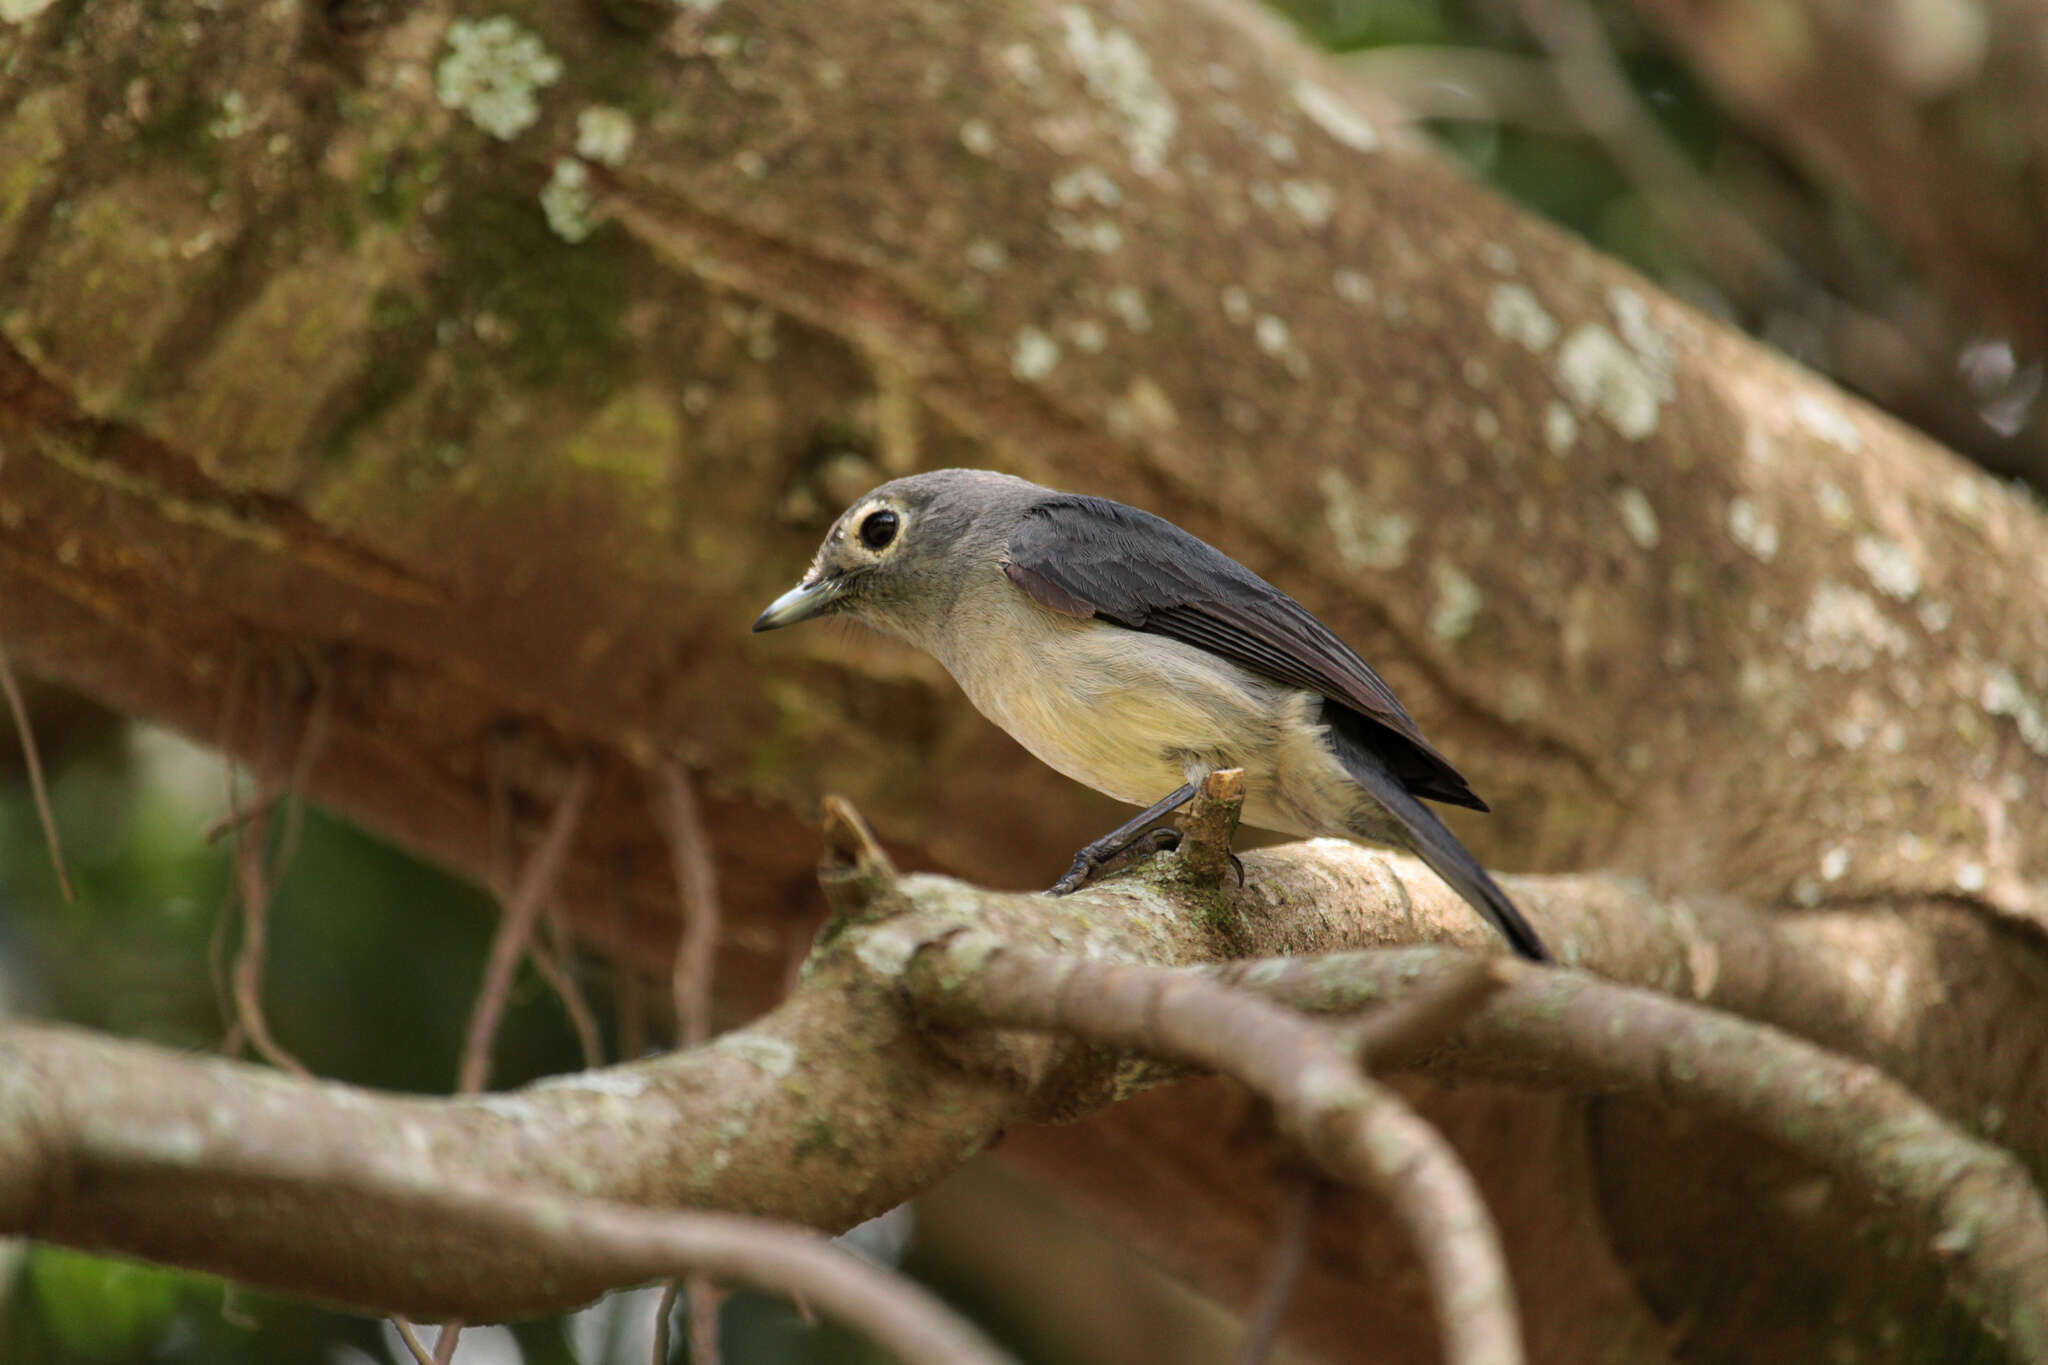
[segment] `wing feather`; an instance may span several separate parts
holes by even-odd
[[[1013,582],[1042,605],[1069,616],[1098,618],[1124,628],[1171,637],[1212,651],[1270,679],[1321,694],[1363,721],[1364,734],[1413,794],[1485,811],[1486,807],[1452,765],[1430,745],[1388,686],[1362,658],[1294,599],[1207,543],[1153,514],[1104,499],[1060,493],[1029,508],[1011,535],[1006,570]]]

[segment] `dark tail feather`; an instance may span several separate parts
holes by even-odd
[[[1332,746],[1345,769],[1364,787],[1368,795],[1405,829],[1408,847],[1488,920],[1520,956],[1537,963],[1552,963],[1553,957],[1507,895],[1434,812],[1407,789],[1377,757],[1336,736]]]

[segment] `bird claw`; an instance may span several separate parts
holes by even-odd
[[[1148,857],[1177,849],[1184,838],[1181,830],[1163,825],[1145,832],[1134,839],[1113,847],[1087,846],[1076,854],[1068,871],[1042,894],[1055,897],[1065,896],[1081,889],[1109,866],[1132,855]]]

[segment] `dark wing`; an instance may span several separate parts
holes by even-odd
[[[1488,809],[1448,761],[1431,746],[1385,683],[1361,657],[1291,597],[1208,544],[1157,516],[1110,500],[1062,493],[1030,507],[1010,536],[1006,573],[1042,606],[1072,616],[1098,618],[1129,629],[1164,635],[1210,650],[1268,678],[1322,694],[1366,724],[1353,726],[1416,795],[1480,810]]]

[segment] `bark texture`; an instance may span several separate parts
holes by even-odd
[[[454,867],[487,870],[495,783],[530,841],[580,761],[596,775],[564,893],[586,928],[631,953],[665,953],[676,915],[647,775],[672,756],[699,775],[727,908],[724,1017],[765,1005],[816,911],[807,823],[823,791],[852,793],[906,862],[1005,886],[1043,885],[1115,812],[1036,765],[967,708],[935,664],[865,636],[819,629],[750,640],[746,621],[796,574],[842,501],[887,475],[944,463],[984,464],[1146,505],[1225,547],[1298,595],[1371,658],[1497,811],[1459,831],[1507,869],[1614,868],[1671,911],[1633,928],[1567,902],[1541,905],[1547,933],[1586,925],[1668,955],[1644,975],[1880,1062],[1972,1131],[2023,1145],[2039,1118],[2041,933],[2048,922],[2048,521],[2038,506],[1379,133],[1287,38],[1230,5],[723,5],[649,28],[635,6],[391,7],[382,25],[338,33],[322,7],[235,5],[185,20],[120,1],[56,4],[0,28],[0,631],[23,664],[284,772],[317,701],[332,719],[308,775],[313,794]],[[1701,1322],[1685,1349],[1710,1356],[1761,1340],[1875,1342],[1925,1298],[1917,1246],[1841,1254],[1855,1210],[1759,1194],[1737,1211],[1671,1183],[1725,1140],[1674,1134],[1659,1109],[1471,1090],[1426,1098],[1477,1167],[1524,1275],[1557,1281],[1526,1315],[1556,1360],[1649,1338],[1655,1320]],[[1230,1148],[1217,1089],[1188,1086],[1006,1148],[1212,1288],[1242,1295],[1264,1257],[1265,1185]],[[1743,1291],[1764,1248],[1787,1285],[1827,1285],[1844,1321]],[[1696,931],[1714,892],[1785,912],[1769,930]],[[1355,1287],[1310,1291],[1310,1335],[1341,1354]],[[1779,1194],[1812,1178],[1743,1149],[1731,1163]],[[1401,1328],[1377,1345],[1421,1359],[1427,1333]]]

